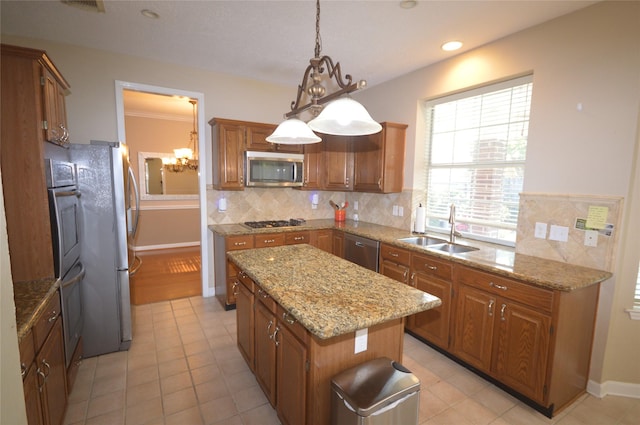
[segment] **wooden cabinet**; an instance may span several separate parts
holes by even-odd
[[[298,232],[289,232],[285,234],[285,245],[300,244],[306,244],[310,243],[311,237],[311,231],[300,231]]]
[[[259,289],[257,295],[257,300],[255,306],[255,376],[258,383],[272,406],[276,407],[276,346],[274,343],[274,335],[276,331],[276,302],[261,289]]]
[[[354,177],[353,190],[363,192],[388,193],[397,193],[402,191],[403,185],[406,132],[407,125],[387,122],[383,122],[381,132],[371,135],[354,137],[353,147],[354,151]]]
[[[281,246],[285,244],[285,233],[277,233],[275,234],[263,234],[255,235],[255,239],[254,246],[256,248],[261,248],[268,247]]]
[[[68,84],[44,51],[1,44],[1,122],[0,153],[6,221],[13,281],[29,281],[54,278],[54,271],[49,210],[44,164],[44,142],[51,139],[46,137],[45,122],[58,121],[64,117],[64,96],[68,91]],[[62,118],[50,118],[47,114],[57,114]],[[47,124],[50,133],[53,126]]]
[[[237,279],[238,273],[237,267],[227,260],[226,256],[226,252],[236,250],[254,248],[254,235],[223,236],[216,233],[214,237],[215,295],[226,310],[232,309],[235,305],[236,301],[235,296],[235,287],[239,284]]]
[[[411,268],[410,285],[420,290],[436,296],[442,300],[441,306],[410,316],[407,322],[407,329],[411,332],[444,349],[448,349],[450,344],[450,326],[452,302],[452,264],[448,261],[439,259],[428,255],[413,253],[411,260]]]
[[[309,144],[304,145],[304,169],[303,186],[297,189],[306,189],[311,190],[318,189],[322,189],[323,179],[324,160],[323,159],[323,150],[324,142]]]
[[[324,229],[322,230],[315,230],[311,232],[310,239],[309,243],[313,246],[322,250],[329,253],[333,253],[333,231],[330,229]]]
[[[44,107],[44,113],[43,128],[45,132],[45,140],[64,146],[69,143],[69,136],[67,123],[65,97],[69,91],[69,85],[59,73],[49,68],[44,68],[41,83],[43,87]]]
[[[244,162],[245,140],[245,128],[242,122],[214,118],[208,122],[211,126],[212,136],[212,146],[213,188],[220,190],[244,190]]]
[[[332,234],[333,244],[332,249],[332,253],[340,258],[344,258],[344,235],[342,231],[333,231]]]
[[[409,284],[409,276],[411,252],[403,249],[397,248],[391,245],[385,243],[381,243],[380,248],[380,268],[379,272],[384,275],[404,284]]]
[[[68,390],[67,385],[67,372],[64,355],[64,345],[59,295],[56,291],[45,306],[42,313],[35,323],[33,327],[23,338],[20,343],[20,356],[23,375],[23,385],[28,423],[32,425],[36,424],[55,425],[62,424],[67,403]]]
[[[240,352],[253,372],[255,368],[254,355],[254,332],[255,324],[254,305],[255,295],[254,297],[255,285],[253,281],[241,271],[238,274],[239,284],[236,291],[236,302],[237,344]]]
[[[323,148],[324,176],[322,184],[323,189],[327,190],[342,191],[351,191],[353,188],[353,139],[349,137],[322,134]]]

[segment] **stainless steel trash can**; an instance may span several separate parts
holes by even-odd
[[[419,399],[420,383],[417,377],[404,367],[388,358],[384,357],[369,361],[342,372],[332,379],[332,425],[413,425],[418,423]]]

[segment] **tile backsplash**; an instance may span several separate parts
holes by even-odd
[[[517,228],[516,252],[523,254],[599,269],[612,271],[614,267],[614,255],[619,232],[623,198],[585,195],[566,195],[523,193],[520,196],[520,210]],[[613,225],[612,235],[598,234],[596,247],[585,246],[585,230],[575,229],[576,219],[587,219],[590,207],[607,207],[606,223]],[[549,230],[552,225],[569,227],[568,240],[564,242],[549,240]],[[535,237],[535,229],[536,223],[547,223],[546,239]]]

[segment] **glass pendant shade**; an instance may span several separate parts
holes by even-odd
[[[271,135],[266,138],[267,142],[282,144],[309,144],[321,142],[321,138],[314,134],[307,124],[296,118],[291,118],[282,122]]]
[[[319,115],[308,123],[308,127],[315,131],[326,134],[352,136],[373,134],[381,131],[382,127],[380,124],[373,120],[365,108],[358,102],[348,97],[343,97],[331,102],[327,104]]]

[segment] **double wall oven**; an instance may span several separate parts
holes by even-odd
[[[77,188],[76,168],[73,163],[50,159],[46,159],[45,162],[52,233],[54,260],[54,266],[56,278],[61,279],[60,292],[63,320],[65,356],[67,368],[82,334],[83,322],[82,283],[85,273],[84,268],[80,261],[80,244],[82,228],[80,217],[80,204],[79,199],[81,195]]]

